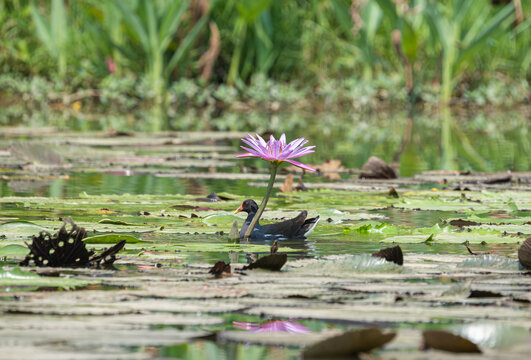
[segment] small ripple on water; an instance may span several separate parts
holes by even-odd
[[[519,270],[519,264],[517,260],[505,257],[502,257],[494,255],[479,255],[463,261],[457,265],[458,267],[491,268],[503,270]]]
[[[368,254],[362,254],[360,255],[334,255],[326,256],[321,259],[303,260],[296,262],[291,269],[294,271],[309,272],[315,272],[323,275],[344,274],[350,272],[363,273],[386,272],[402,272],[403,268],[382,258],[372,256]]]

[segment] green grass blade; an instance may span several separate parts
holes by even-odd
[[[512,15],[514,11],[514,7],[512,3],[507,5],[494,16],[482,29],[477,36],[460,54],[456,64],[457,65],[464,61],[475,53],[478,48],[495,32],[500,29],[500,27],[504,21]]]
[[[67,33],[67,16],[63,0],[52,0],[51,17],[50,23],[51,27],[51,34],[55,40],[60,51],[64,51]]]
[[[112,3],[116,5],[121,12],[127,27],[127,30],[137,37],[140,42],[142,47],[145,52],[149,52],[149,42],[147,33],[145,28],[140,18],[133,10],[126,1],[116,1]]]
[[[166,12],[164,18],[160,27],[158,36],[160,41],[159,40],[159,45],[161,50],[165,50],[168,46],[175,33],[179,27],[183,17],[184,13],[188,7],[189,3],[187,0],[183,1],[173,1],[171,6]]]
[[[168,76],[179,63],[187,52],[197,37],[199,33],[205,25],[209,18],[208,16],[203,16],[194,26],[186,36],[170,60],[166,68],[166,75]]]
[[[384,13],[388,21],[392,24],[396,24],[398,20],[398,15],[396,11],[396,6],[394,2],[390,0],[376,0],[376,1],[381,9]]]
[[[152,1],[143,1],[143,5],[147,22],[147,35],[149,43],[150,50],[150,54],[157,52],[159,48],[158,44],[157,19]]]
[[[32,17],[36,27],[37,35],[47,49],[53,57],[56,57],[58,50],[55,42],[51,34],[50,25],[48,21],[37,9],[33,2],[31,6],[31,11]]]

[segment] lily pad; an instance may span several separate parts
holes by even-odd
[[[117,243],[122,240],[126,240],[127,244],[140,243],[147,242],[130,235],[120,234],[104,234],[102,235],[97,235],[89,237],[84,238],[83,241],[88,244],[109,244],[109,243],[113,244]]]
[[[68,277],[45,277],[16,268],[9,269],[5,268],[0,269],[0,292],[5,291],[9,287],[47,287],[69,289],[84,287],[90,284],[98,283],[100,281],[92,281],[84,280]]]
[[[27,246],[25,246],[14,244],[9,244],[11,245],[7,245],[0,247],[0,257],[15,258],[21,258],[25,256],[28,252],[28,250]]]

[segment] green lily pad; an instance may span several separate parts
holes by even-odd
[[[91,244],[109,244],[109,243],[113,244],[117,243],[122,240],[126,240],[127,244],[137,243],[141,243],[146,242],[139,239],[135,237],[130,235],[114,234],[102,234],[104,235],[99,235],[88,237],[82,240],[86,243]]]
[[[72,289],[86,286],[90,284],[98,283],[100,281],[92,281],[84,280],[68,277],[43,277],[31,272],[25,271],[17,267],[10,269],[6,269],[5,267],[0,270],[0,292],[3,291],[2,288],[15,287],[48,287],[68,289]]]
[[[28,221],[20,221],[11,221],[0,224],[0,235],[2,235],[8,239],[25,239],[29,238],[33,235],[37,235],[39,232],[44,231],[51,232],[51,230],[47,228]]]
[[[27,246],[20,245],[14,244],[9,244],[11,245],[7,245],[0,247],[0,257],[15,258],[21,258],[27,255],[29,251]]]

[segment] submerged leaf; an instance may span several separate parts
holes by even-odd
[[[364,352],[369,352],[384,345],[392,340],[396,335],[396,333],[382,333],[382,331],[376,328],[369,328],[358,330],[348,331],[340,335],[329,338],[308,347],[303,353],[303,358],[324,358],[344,356],[350,356]]]

